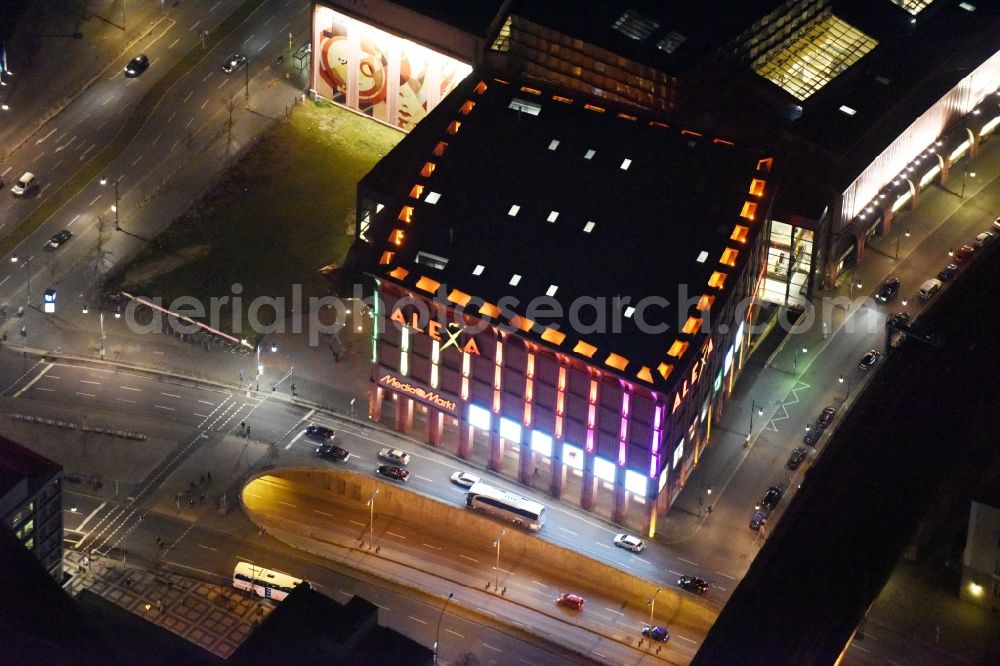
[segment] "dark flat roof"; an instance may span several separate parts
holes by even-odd
[[[6,493],[23,478],[29,478],[29,486],[32,490],[62,469],[60,465],[7,438],[0,435],[0,494]]]
[[[491,24],[500,12],[505,0],[391,0],[391,4],[397,5],[473,35],[485,37]],[[335,0],[320,0],[320,4],[335,8],[350,9],[356,3],[345,0],[339,3]]]
[[[686,289],[695,302],[704,293],[714,293],[720,303],[726,291],[707,286],[712,272],[738,273],[750,256],[743,250],[732,269],[719,263],[727,246],[743,247],[729,238],[739,222],[749,227],[751,247],[769,203],[772,186],[760,203],[756,222],[739,217],[754,177],[769,178],[756,170],[763,153],[650,115],[623,120],[611,106],[588,111],[586,99],[556,101],[552,91],[499,82],[475,71],[360,182],[359,190],[372,189],[387,205],[372,232],[375,263],[384,249],[396,252],[390,264],[372,267],[375,274],[412,290],[422,275],[495,305],[512,296],[519,302],[510,309],[524,317],[530,300],[550,294],[567,315],[578,297],[605,297],[630,297],[632,305],[647,296],[668,298],[669,307],[650,307],[645,313],[645,322],[667,325],[665,333],[642,333],[634,318],[621,317],[621,331],[574,334],[565,318],[559,322],[568,339],[557,345],[543,338],[540,343],[570,354],[579,338],[599,349],[584,360],[600,367],[611,352],[630,360],[621,374],[634,382],[641,367],[652,368],[652,386],[664,387],[656,370],[687,319],[690,302],[678,307],[678,290]],[[417,261],[418,252],[448,260],[443,270]],[[403,229],[406,240],[398,248],[387,240],[394,226]],[[539,104],[538,115],[509,108],[512,103]],[[412,223],[396,222],[403,205],[413,205]],[[415,183],[426,185],[419,201],[408,197]],[[426,162],[435,164],[429,178],[419,175]],[[449,144],[440,157],[432,153],[439,141]],[[454,136],[446,130],[455,119],[462,124]],[[476,105],[466,116],[459,109],[468,100]],[[593,309],[583,309],[585,323],[593,322]],[[537,327],[527,336],[539,339],[543,329]],[[435,204],[427,203],[432,192],[441,196]],[[474,90],[483,80],[485,93]],[[613,310],[621,316],[624,304]]]

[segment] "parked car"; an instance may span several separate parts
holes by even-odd
[[[972,246],[967,244],[962,246],[957,250],[954,253],[953,259],[954,263],[959,264],[963,263],[971,258],[975,252],[975,248]]]
[[[771,486],[766,492],[760,503],[758,509],[763,509],[767,511],[771,511],[776,507],[783,495],[783,490],[776,486]]]
[[[643,540],[635,536],[629,535],[622,533],[615,536],[613,540],[615,545],[619,547],[636,553],[640,552],[644,549],[645,545]]]
[[[451,481],[462,487],[468,488],[482,480],[477,476],[463,471],[459,471],[451,475]]]
[[[982,233],[978,234],[975,240],[975,245],[978,247],[984,247],[988,243],[992,241],[995,237],[993,233],[987,231]]]
[[[125,66],[124,70],[125,76],[130,78],[140,76],[149,66],[149,58],[144,54],[140,54],[135,57]]]
[[[667,642],[669,639],[669,632],[664,626],[644,626],[642,629],[642,635],[652,640],[660,642]]]
[[[918,291],[919,298],[923,301],[928,301],[941,289],[942,285],[941,280],[932,278],[925,281],[921,286]]]
[[[11,191],[14,196],[23,196],[36,187],[37,181],[36,175],[30,172],[24,172],[12,187]]]
[[[557,605],[563,606],[579,612],[584,607],[585,601],[583,597],[579,595],[570,593],[562,593],[556,600]]]
[[[314,424],[307,427],[305,431],[306,435],[308,438],[327,443],[335,440],[335,432],[329,427]]]
[[[386,448],[380,449],[379,458],[398,465],[404,466],[408,465],[410,458],[410,454],[398,449]]]
[[[888,322],[896,326],[905,326],[910,322],[911,314],[906,311],[891,314],[888,319]]]
[[[349,459],[350,454],[347,450],[332,444],[322,444],[315,449],[316,456],[326,459],[330,459],[343,462]]]
[[[837,411],[835,407],[831,406],[827,406],[821,413],[816,422],[817,426],[824,429],[828,427],[832,422]]]
[[[900,288],[900,279],[895,277],[890,277],[884,281],[874,296],[874,299],[884,304],[896,296]]]
[[[406,482],[410,473],[406,470],[399,467],[387,465],[382,465],[376,468],[376,473],[389,479],[401,482]]]
[[[817,427],[813,423],[806,426],[805,433],[803,437],[803,442],[810,446],[814,446],[822,433],[822,429]]]
[[[239,54],[233,54],[225,61],[222,68],[225,74],[229,74],[245,64],[247,60],[246,56]]]
[[[709,584],[704,580],[698,577],[682,576],[678,580],[678,585],[682,588],[699,594],[703,594],[709,590]]]
[[[798,468],[807,456],[807,449],[800,447],[796,447],[791,454],[786,464],[786,467],[791,470],[797,470]]]
[[[938,278],[943,281],[947,281],[953,279],[958,272],[959,268],[955,263],[951,263],[939,272]]]
[[[766,524],[767,518],[766,513],[760,510],[756,510],[753,514],[750,520],[749,527],[753,530],[759,530],[762,526]]]
[[[57,249],[67,242],[74,235],[68,230],[62,230],[50,238],[46,245],[46,247],[53,249]]]
[[[1000,217],[997,217],[992,224],[993,229],[996,231],[1000,232]]]
[[[859,363],[859,368],[866,371],[875,366],[879,359],[880,353],[875,350],[870,350],[864,354]]]

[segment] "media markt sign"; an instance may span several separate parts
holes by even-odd
[[[444,397],[438,392],[413,384],[409,378],[401,378],[391,373],[385,372],[378,378],[377,383],[390,389],[440,409],[445,410],[453,414],[458,414],[458,407],[457,403]]]

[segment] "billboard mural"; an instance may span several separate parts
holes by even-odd
[[[407,131],[411,129],[472,70],[470,66],[452,58],[395,36],[325,7],[316,6],[314,16],[312,79],[314,89],[319,96],[354,109]]]

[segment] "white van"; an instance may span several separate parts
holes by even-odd
[[[11,189],[12,194],[15,196],[23,196],[33,189],[36,184],[36,176],[30,172],[25,172],[18,180]]]
[[[941,287],[942,283],[940,280],[931,278],[925,281],[921,286],[919,290],[919,296],[921,300],[926,301],[930,299]]]

